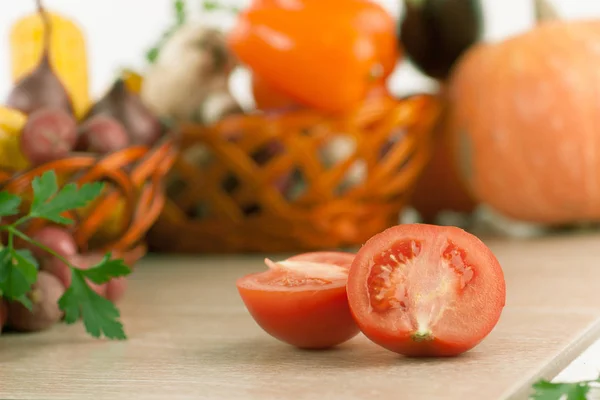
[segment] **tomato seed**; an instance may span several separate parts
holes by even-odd
[[[446,248],[443,253],[443,258],[448,261],[448,266],[453,269],[456,274],[460,277],[460,288],[464,289],[469,282],[473,279],[474,275],[473,268],[467,264],[466,259],[467,255],[465,250],[458,248],[452,241],[448,241],[449,244]]]
[[[406,278],[410,271],[406,268],[420,268],[417,262],[409,263],[420,255],[422,244],[415,240],[407,240],[395,244],[374,258],[372,268],[368,280],[369,293],[371,305],[375,311],[384,312],[391,310],[407,311],[411,302],[409,297],[413,297],[413,307],[416,307],[415,312],[419,314],[419,325],[429,325],[441,317],[442,310],[440,300],[448,296],[457,285],[462,291],[474,276],[473,268],[466,262],[467,255],[465,250],[461,249],[449,240],[441,254],[443,262],[437,268],[442,268],[440,279],[428,280],[429,284],[422,287],[414,287],[409,290],[406,284]],[[442,271],[447,267],[452,271],[450,276]]]
[[[377,311],[382,312],[394,309],[398,309],[404,311],[408,310],[408,294],[406,285],[404,285],[406,264],[419,255],[422,247],[421,243],[414,240],[407,240],[393,245],[389,249],[375,257],[373,261],[375,265],[372,267],[368,282],[371,306]]]

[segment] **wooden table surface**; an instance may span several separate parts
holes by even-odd
[[[5,399],[217,399],[301,400],[306,399],[411,399],[435,399],[488,400],[527,397],[531,383],[541,377],[552,378],[600,335],[600,236],[579,236],[527,241],[489,242],[505,269],[508,290],[507,305],[498,326],[484,342],[467,354],[454,359],[420,360],[403,358],[380,348],[360,336],[334,350],[318,352],[296,350],[273,339],[259,329],[245,310],[233,283],[238,276],[264,268],[261,256],[188,258],[150,257],[142,261],[132,278],[128,295],[120,306],[129,340],[124,342],[96,341],[86,336],[81,325],[71,326],[60,325],[44,333],[3,335],[0,339],[0,398]]]

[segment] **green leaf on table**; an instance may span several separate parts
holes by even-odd
[[[131,270],[124,262],[122,259],[111,259],[110,253],[105,256],[103,260],[94,267],[84,270],[79,271],[88,279],[97,284],[103,284],[116,277],[126,276],[130,274]]]
[[[546,380],[541,380],[533,385],[534,392],[529,399],[534,400],[586,400],[589,392],[591,388],[590,383],[596,381],[589,381],[570,383],[553,383]]]
[[[71,285],[59,300],[59,306],[65,313],[65,323],[70,324],[75,323],[81,316],[87,332],[92,336],[98,338],[104,335],[106,338],[124,340],[126,337],[122,324],[119,320],[120,315],[119,311],[112,302],[94,292],[89,286],[85,280],[87,271],[75,268],[72,271],[72,281]],[[99,265],[97,271],[101,270],[104,274],[96,272],[91,275],[100,280],[100,277],[112,276],[111,273],[119,273],[121,268],[114,268],[114,266],[106,267]]]
[[[14,300],[22,302],[26,307],[31,308],[31,303],[25,295],[31,290],[32,285],[36,282],[38,265],[31,253],[27,250],[16,250],[12,248],[4,248],[0,250],[0,289],[4,297],[10,300]]]
[[[30,214],[31,217],[43,218],[59,224],[71,224],[72,220],[61,215],[63,213],[67,211],[83,207],[98,197],[105,185],[100,182],[88,183],[84,184],[79,187],[74,183],[65,184],[59,191],[57,183],[56,174],[52,171],[48,171],[41,176],[34,178],[32,185],[33,189],[33,199]]]
[[[0,216],[11,216],[19,213],[19,207],[21,203],[21,198],[18,196],[5,191],[0,193]]]

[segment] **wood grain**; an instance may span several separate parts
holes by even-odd
[[[58,326],[44,333],[3,335],[0,340],[0,398],[21,399],[112,399],[258,399],[262,400],[345,399],[411,399],[486,400],[527,397],[531,383],[541,376],[552,378],[600,334],[600,264],[599,236],[578,236],[526,241],[489,242],[505,269],[508,291],[507,305],[498,326],[485,341],[469,353],[455,359],[419,360],[403,358],[379,348],[361,336],[331,351],[319,352],[299,351],[275,341],[259,329],[246,312],[233,284],[238,276],[264,268],[260,256],[184,258],[151,257],[144,260],[132,277],[128,295],[121,307],[129,340],[124,342],[97,341],[87,337],[81,326]]]

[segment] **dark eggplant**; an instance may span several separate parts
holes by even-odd
[[[60,109],[73,115],[74,111],[72,102],[66,89],[52,68],[50,61],[50,50],[51,24],[45,9],[42,5],[40,0],[37,1],[38,12],[42,18],[44,29],[44,37],[42,55],[39,65],[28,74],[18,81],[15,86],[9,94],[5,104],[9,107],[20,111],[28,115],[33,113],[38,110],[44,108]]]
[[[137,94],[133,93],[128,90],[125,82],[122,78],[118,78],[107,93],[90,109],[83,120],[88,120],[98,115],[104,115],[112,117],[121,123],[128,132],[131,144],[136,145],[152,145],[159,139],[163,131],[163,127],[160,120],[144,105],[141,99]]]
[[[404,0],[405,11],[399,25],[400,42],[406,55],[420,71],[432,78],[443,80],[447,78],[453,66],[463,53],[480,39],[483,28],[483,21],[480,0]]]

